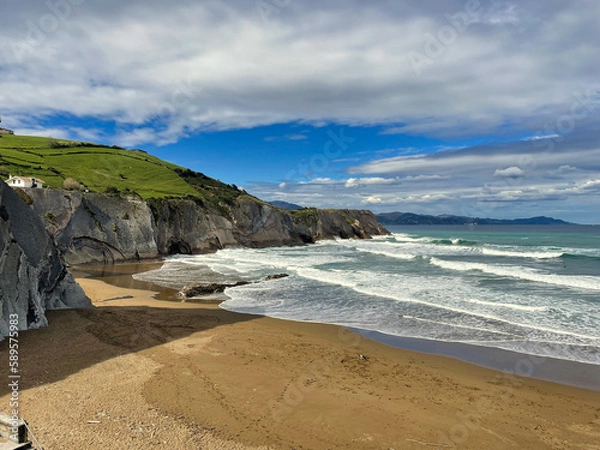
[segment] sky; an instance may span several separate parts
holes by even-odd
[[[3,0],[0,17],[0,115],[4,125],[20,134],[50,136],[140,148],[165,159],[234,184],[263,199],[280,200],[311,206],[507,218],[547,215],[580,223],[600,223],[600,3],[596,0],[517,0],[372,0],[251,0],[207,1],[175,0],[55,0],[41,1]]]

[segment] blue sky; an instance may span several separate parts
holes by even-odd
[[[440,214],[446,213],[508,218],[545,214],[583,223],[600,223],[600,68],[599,1],[508,1],[490,0],[446,1],[337,0],[177,1],[57,0],[36,3],[4,0],[0,24],[0,109],[4,125],[19,133],[85,140],[145,149],[158,156],[244,188],[263,199],[288,201],[305,205]]]

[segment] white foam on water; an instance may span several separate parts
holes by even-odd
[[[518,313],[547,312],[549,307],[541,304],[545,299],[529,295],[526,300],[530,302],[536,301],[539,305],[528,305],[480,300],[475,297],[497,298],[498,294],[494,292],[488,292],[472,286],[459,279],[448,277],[404,276],[397,274],[393,275],[377,273],[366,271],[355,271],[351,272],[326,270],[311,268],[300,268],[295,272],[300,276],[324,283],[335,284],[352,289],[363,294],[376,296],[413,304],[419,304],[466,315],[476,316],[488,320],[493,320],[524,327],[524,322],[515,322],[510,320],[503,311],[508,310]],[[541,328],[540,323],[531,323],[526,326],[546,331],[588,338],[592,336],[557,329]],[[530,314],[519,314],[519,318],[526,319]],[[474,304],[484,306],[483,308],[473,308]]]
[[[431,301],[415,298],[414,293],[419,290],[433,288],[432,279],[413,277],[404,277],[396,276],[395,279],[370,272],[355,271],[351,273],[340,271],[323,270],[311,268],[297,268],[296,272],[299,276],[324,283],[333,284],[351,289],[360,293],[413,304],[417,304],[449,311],[456,313],[475,316],[484,319],[502,322],[504,318],[498,315],[458,307],[456,301],[443,304]],[[448,286],[455,280],[438,278],[437,282],[442,295],[448,296],[450,292]],[[534,311],[537,309],[523,308],[519,305],[502,304],[497,306],[519,310]],[[492,305],[492,302],[484,302],[488,305]],[[412,286],[412,291],[405,286]]]
[[[356,250],[361,252],[368,253],[385,256],[390,258],[404,260],[411,260],[418,257],[416,255],[407,253],[388,251],[382,249],[368,248],[357,248]]]
[[[376,242],[368,241],[343,241],[338,244],[347,248],[351,248],[362,252],[376,254],[396,259],[410,260],[420,256],[423,257],[433,255],[443,256],[446,255],[471,255],[480,253],[478,247],[441,245],[430,244],[426,242],[410,242],[402,243],[386,241],[380,241]]]
[[[543,273],[538,270],[520,266],[504,265],[493,265],[481,263],[473,263],[461,261],[455,261],[443,260],[433,257],[430,260],[431,264],[444,269],[461,272],[478,271],[488,274],[503,277],[515,278],[540,283],[587,290],[600,290],[600,280],[598,277],[586,276],[569,276]]]
[[[537,306],[523,305],[502,303],[496,302],[484,301],[472,298],[470,298],[465,301],[477,304],[486,306],[506,308],[520,311],[533,312],[545,312],[549,310],[549,307],[545,306]]]
[[[595,277],[558,275],[517,265],[492,264],[487,256],[537,259],[541,260],[559,257],[567,249],[554,247],[530,247],[491,245],[483,246],[439,245],[427,239],[398,234],[368,241],[351,240],[323,241],[307,247],[257,249],[226,249],[213,254],[170,258],[163,268],[147,276],[145,280],[196,279],[194,273],[202,274],[206,267],[227,277],[234,276],[256,281],[271,273],[290,273],[288,278],[233,288],[225,290],[231,299],[221,305],[226,309],[294,320],[331,323],[376,331],[399,336],[434,339],[449,342],[483,342],[483,345],[557,357],[594,363],[594,357],[586,354],[586,346],[600,347],[599,313],[594,304],[593,293],[600,289],[600,279]],[[502,278],[500,284],[482,284],[480,273]],[[536,282],[530,292],[525,292],[522,285],[510,279]],[[536,346],[545,343],[558,346],[557,350],[539,351]],[[582,289],[587,292],[565,290],[565,295],[558,296],[561,291],[557,287]],[[567,350],[558,347],[577,345],[582,348]],[[443,258],[471,259],[472,263]],[[424,261],[432,264],[428,269]],[[538,268],[544,263],[535,263]]]
[[[481,250],[482,254],[492,256],[503,256],[517,258],[549,259],[554,259],[562,257],[564,254],[564,252],[539,252],[517,251],[506,250],[490,248],[482,248]]]

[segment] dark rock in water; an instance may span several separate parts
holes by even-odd
[[[269,275],[264,279],[267,280],[272,280],[284,278],[289,277],[289,274],[281,273],[283,274],[277,274]]]
[[[178,297],[184,300],[189,298],[207,296],[222,293],[228,288],[251,284],[253,282],[247,281],[238,281],[234,283],[205,283],[189,285],[180,290],[178,294]],[[281,274],[275,274],[265,277],[265,280],[272,280],[284,278],[290,275],[283,273]]]
[[[15,192],[0,180],[0,336],[8,336],[10,327],[14,322],[22,330],[47,326],[48,322],[45,314],[46,310],[91,307],[91,302],[73,278],[52,239],[46,230],[39,216],[32,211]]]
[[[246,285],[251,283],[247,281],[237,281],[239,282],[226,284],[227,283],[208,283],[192,285],[187,286],[180,290],[178,294],[179,298],[185,299],[195,297],[205,296],[214,294],[223,293],[226,288]]]

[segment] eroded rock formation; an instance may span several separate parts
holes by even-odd
[[[0,180],[0,336],[7,336],[9,329],[9,316],[17,315],[19,330],[47,326],[46,310],[89,307],[91,303],[68,270],[62,256],[44,226],[38,215],[34,213],[10,187]]]
[[[214,251],[222,248],[235,246],[256,247],[299,245],[333,237],[364,239],[387,232],[370,211],[344,210],[305,210],[294,213],[289,212],[249,197],[239,197],[232,205],[224,205],[219,210],[198,200],[186,199],[166,199],[145,201],[137,197],[126,197],[58,190],[29,190],[28,195],[33,199],[32,208],[42,219],[69,263],[103,262],[107,263],[172,254],[193,254]]]

